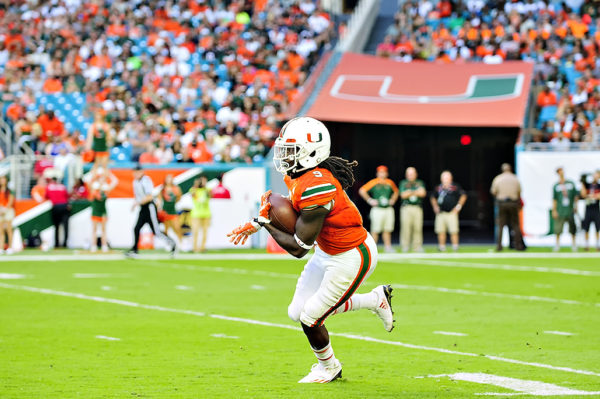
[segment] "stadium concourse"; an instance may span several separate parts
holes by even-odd
[[[533,116],[535,123],[532,129],[523,137],[525,142],[542,143],[549,142],[557,149],[569,149],[574,142],[576,148],[600,148],[600,18],[598,2],[591,0],[545,1],[493,1],[469,0],[464,2],[420,0],[402,2],[401,9],[395,14],[395,22],[387,29],[384,41],[377,46],[377,55],[394,59],[401,62],[429,61],[446,64],[454,63],[483,62],[489,64],[497,64],[513,60],[521,60],[535,63],[534,76],[533,100],[537,106]]]

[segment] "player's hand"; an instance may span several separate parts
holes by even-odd
[[[552,215],[554,219],[557,219],[558,217],[558,212],[556,210],[552,210]]]
[[[435,214],[439,214],[440,212],[440,208],[438,207],[434,207],[433,209]]]
[[[261,197],[261,202],[259,210],[258,222],[262,224],[266,224],[270,223],[269,214],[269,212],[271,208],[271,203],[269,202],[269,198],[273,191],[269,190],[268,191],[264,193]]]
[[[370,206],[378,206],[379,202],[375,199],[373,198],[371,198],[367,201]]]
[[[243,225],[238,227],[226,235],[230,237],[230,241],[236,245],[241,244],[243,245],[247,240],[249,236],[259,231],[263,225],[270,223],[269,214],[271,207],[269,200],[272,191],[270,189],[261,196],[261,202],[259,210],[259,216],[251,221]]]
[[[250,221],[245,224],[238,227],[233,230],[227,234],[227,237],[230,237],[230,241],[236,245],[240,244],[243,245],[247,240],[249,236],[257,232],[261,228],[260,224],[254,221]]]

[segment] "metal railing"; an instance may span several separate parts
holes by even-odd
[[[9,175],[9,185],[14,194],[17,199],[29,198],[33,180],[34,180],[34,167],[36,159],[35,156],[25,155],[11,155],[0,162],[0,175]]]
[[[529,151],[552,151],[556,152],[565,151],[600,151],[600,143],[586,142],[572,142],[567,145],[557,145],[553,143],[547,143],[531,142],[524,145],[524,150]]]

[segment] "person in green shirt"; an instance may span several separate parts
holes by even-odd
[[[359,195],[372,207],[369,215],[371,223],[370,232],[375,242],[378,243],[379,234],[381,234],[386,252],[395,252],[392,247],[391,242],[391,234],[394,229],[395,217],[393,207],[398,198],[398,189],[395,183],[388,178],[388,167],[381,165],[376,168],[376,177],[365,184],[359,190]]]
[[[401,202],[400,216],[401,228],[401,240],[402,250],[405,252],[409,251],[411,247],[414,252],[423,252],[422,243],[423,245],[423,213],[422,202],[426,195],[425,183],[421,180],[417,179],[417,170],[413,167],[407,167],[405,174],[405,179],[400,182],[400,189],[399,187]]]
[[[207,234],[211,218],[211,212],[209,204],[211,191],[206,187],[207,181],[206,176],[201,176],[194,181],[193,187],[189,191],[192,196],[192,208],[190,213],[193,244],[193,252],[204,252],[207,238]],[[200,245],[198,248],[198,236],[201,230],[202,232],[202,240]]]
[[[553,251],[560,251],[560,236],[563,230],[565,223],[568,223],[570,233],[572,237],[572,250],[577,252],[576,239],[576,227],[574,217],[576,210],[578,196],[578,192],[573,181],[565,179],[563,167],[559,167],[556,171],[559,177],[559,181],[553,187],[553,197],[552,216],[554,220],[554,232],[556,235],[556,243]]]

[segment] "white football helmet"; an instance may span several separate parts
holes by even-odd
[[[282,128],[274,145],[274,162],[276,170],[285,175],[300,172],[315,167],[330,156],[331,139],[327,128],[322,122],[310,117],[297,117],[288,121]]]

